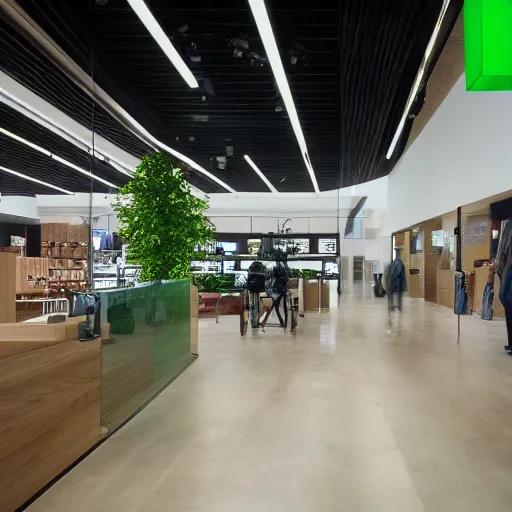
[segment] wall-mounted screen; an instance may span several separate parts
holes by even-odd
[[[248,254],[256,256],[257,255],[261,245],[261,239],[248,239],[247,242],[248,250]]]
[[[324,239],[319,239],[318,244],[318,250],[319,254],[336,254],[337,245],[337,241],[335,238],[331,238],[327,239],[328,238]]]
[[[296,250],[297,255],[298,254],[308,254],[310,251],[310,240],[308,239],[293,239],[291,241]]]
[[[238,248],[238,244],[235,242],[217,242],[217,246],[222,248],[224,250],[224,254],[228,255],[229,254],[234,254],[237,252]]]
[[[443,230],[435,230],[437,231],[432,231],[431,236],[431,243],[432,247],[445,247],[446,241],[446,232]]]

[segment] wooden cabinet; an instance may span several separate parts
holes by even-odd
[[[432,246],[432,232],[442,229],[442,219],[439,218],[428,221],[423,225],[424,229],[424,296],[425,300],[433,303],[437,303],[437,284],[438,270],[440,258],[440,250]]]
[[[314,279],[309,280],[304,280],[303,288],[304,300],[304,309],[307,311],[311,311],[318,310],[319,302],[318,280]],[[324,309],[330,307],[329,300],[329,281],[322,281],[321,284],[321,294],[320,292],[321,308]]]
[[[453,270],[444,270],[438,269],[437,274],[437,304],[453,309],[454,308],[455,292],[455,275]]]
[[[16,323],[16,254],[12,253],[6,253],[0,252],[0,324],[5,323]]]
[[[16,341],[0,340],[0,511],[14,511],[100,440],[101,388],[101,348],[99,340],[82,343],[75,341],[58,341],[50,339],[49,332],[57,326],[35,325],[36,328],[49,328],[42,341],[37,337],[32,341]],[[64,336],[61,327],[57,338]]]

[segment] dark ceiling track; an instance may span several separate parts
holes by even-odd
[[[341,186],[345,187],[375,179],[389,174],[403,151],[413,119],[409,120],[390,161],[385,158],[408,99],[414,81],[443,5],[443,0],[364,0],[344,0],[340,2],[341,72],[340,94],[341,98],[341,147],[340,166]],[[429,65],[429,71],[420,91],[416,109],[420,109],[428,77],[460,12],[461,0],[452,0],[452,6],[448,10]]]

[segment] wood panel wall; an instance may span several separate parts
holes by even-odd
[[[455,294],[455,275],[453,270],[444,270],[438,269],[437,284],[437,304],[453,309],[454,308]]]
[[[0,323],[16,323],[16,318],[16,254],[0,252]]]
[[[99,340],[87,342],[67,341],[0,358],[0,510],[6,512],[15,510],[100,440],[101,388],[101,345]]]
[[[440,254],[436,254],[431,244],[431,237],[432,231],[436,231],[442,229],[442,218],[437,218],[423,223],[424,233],[424,296],[425,300],[433,303],[437,303],[437,274],[440,258]]]
[[[485,259],[490,259],[491,235],[492,233],[490,216],[485,216],[479,215],[477,216],[465,216],[463,219],[463,226],[465,226],[474,219],[477,221],[487,218],[487,224],[485,230],[484,240],[482,244],[474,245],[470,245],[464,244],[462,248],[462,260],[463,270],[468,272],[474,269],[474,260]]]

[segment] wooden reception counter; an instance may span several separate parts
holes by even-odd
[[[34,323],[0,324],[0,512],[10,512],[16,509],[75,461],[100,440],[101,392],[101,340],[77,342],[78,330],[76,320],[68,319],[66,323],[46,325]]]
[[[0,512],[12,512],[21,506],[101,440],[125,422],[188,366],[195,358],[198,351],[198,291],[187,281],[182,280],[100,292],[102,329],[106,339],[78,342],[78,325],[85,317],[66,318],[64,323],[48,324],[48,318],[42,317],[21,323],[0,323]]]

